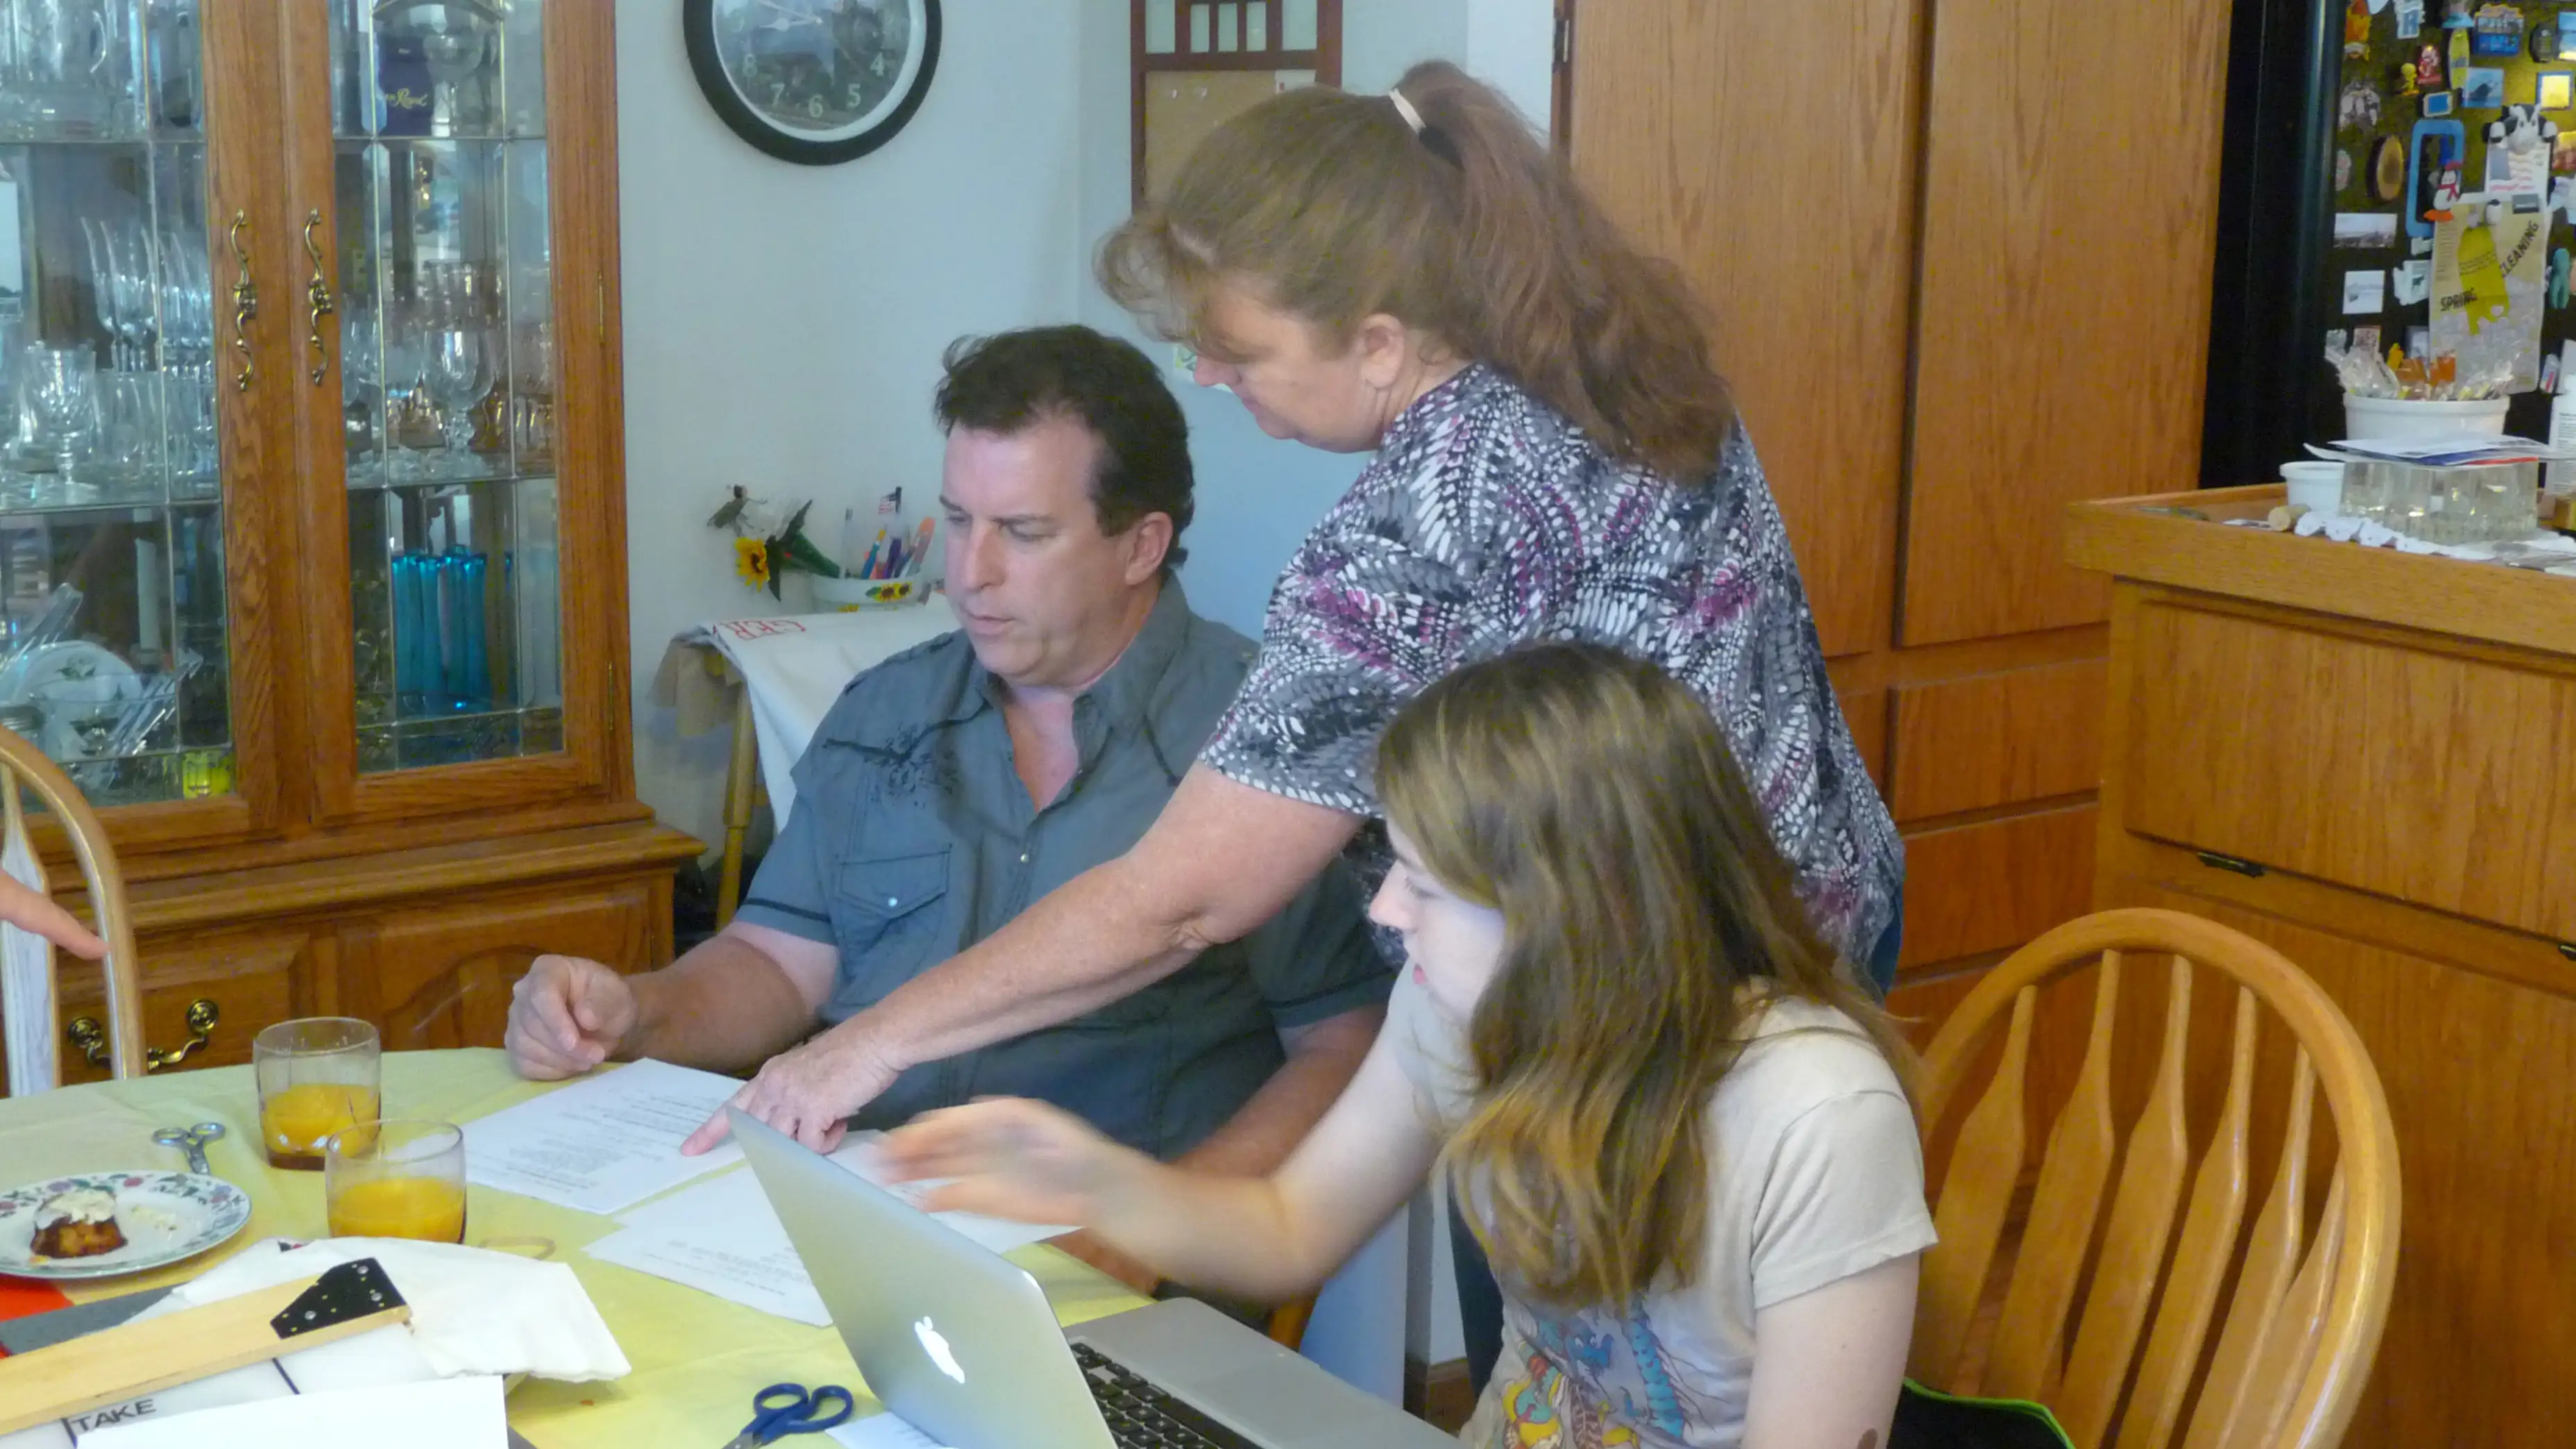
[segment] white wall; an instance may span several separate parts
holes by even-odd
[[[773,160],[734,137],[702,100],[687,65],[676,6],[666,0],[620,0],[618,54],[630,612],[638,790],[666,821],[713,843],[718,837],[725,747],[720,735],[684,742],[645,694],[669,636],[698,621],[783,611],[731,579],[729,540],[703,525],[732,482],[774,498],[816,498],[817,540],[835,547],[841,510],[899,484],[916,512],[936,493],[941,440],[928,414],[942,350],[955,336],[1072,317],[1088,276],[1079,245],[1076,8],[1056,0],[979,0],[946,6],[942,55],[925,103],[900,136],[875,154],[841,166],[811,169]]]

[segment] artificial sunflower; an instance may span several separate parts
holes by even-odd
[[[748,536],[739,536],[734,540],[737,574],[746,586],[755,589],[775,586],[771,564],[769,546],[766,540]]]

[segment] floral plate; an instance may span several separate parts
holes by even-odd
[[[167,1170],[65,1176],[0,1192],[0,1273],[30,1278],[64,1280],[108,1277],[166,1265],[210,1249],[238,1233],[250,1221],[251,1205],[247,1194],[234,1184],[211,1176]],[[127,1241],[113,1252],[80,1258],[58,1259],[36,1256],[31,1248],[39,1205],[58,1194],[84,1188],[103,1189],[116,1196],[115,1218]]]

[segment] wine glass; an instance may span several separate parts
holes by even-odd
[[[160,488],[162,434],[162,374],[120,371],[106,375],[101,398],[102,421],[100,450],[107,484],[120,493],[132,492],[148,496]]]
[[[480,70],[487,44],[479,21],[451,6],[440,15],[440,27],[420,32],[421,55],[432,77],[433,100],[431,126],[432,135],[452,136],[470,133],[475,127],[462,112],[464,84]]]
[[[428,341],[426,375],[432,402],[439,408],[447,458],[443,466],[452,473],[471,475],[477,467],[470,450],[474,426],[473,411],[488,391],[490,376],[483,336],[477,330],[450,328],[432,334]]]
[[[21,429],[42,453],[49,453],[56,473],[66,482],[77,463],[89,452],[99,428],[100,415],[95,353],[85,345],[60,346],[38,342],[27,349],[23,364]]]

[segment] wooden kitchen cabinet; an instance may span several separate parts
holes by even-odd
[[[186,1048],[194,1037],[204,1038],[178,1064],[190,1068],[241,1064],[251,1060],[251,1039],[264,1024],[300,1015],[297,990],[325,967],[312,958],[328,945],[303,934],[253,932],[167,942],[146,951],[140,975],[146,1038],[166,1052]],[[57,1010],[71,1036],[80,1021],[105,1022],[103,973],[84,963],[63,968]],[[67,1039],[62,1048],[62,1079],[67,1083],[103,1080],[109,1075],[104,1056],[92,1063]],[[193,1026],[189,1019],[192,1009],[212,1017]]]
[[[630,973],[667,963],[671,955],[669,932],[648,927],[669,920],[667,879],[648,877],[599,885],[567,894],[542,891],[482,902],[470,914],[435,908],[400,913],[351,927],[342,937],[351,969],[343,975],[362,1014],[380,1023],[388,1050],[492,1044],[501,1038],[512,985],[538,954],[586,956]]]
[[[2109,590],[2062,558],[2059,511],[2067,500],[2162,491],[2198,458],[2230,11],[2227,0],[2119,1],[2072,10],[2051,0],[1940,7],[1925,0],[1824,0],[1787,11],[1748,0],[1561,0],[1557,140],[1579,178],[1633,237],[1680,268],[1711,319],[1714,347],[1786,522],[1842,709],[1909,846],[1898,1010],[1935,1012],[2010,949],[2088,906]]]
[[[2576,1012],[2576,579],[2222,526],[2227,517],[2259,516],[2281,499],[2277,486],[2073,506],[2067,533],[2071,560],[2112,578],[2111,666],[2095,884],[2097,905],[2163,905],[2208,916],[2275,945],[2333,996],[2371,1051],[2395,1120],[2405,1204],[2394,1299],[2373,1375],[2344,1444],[2355,1449],[2576,1441],[2576,1323],[2567,1312],[2576,1284]],[[2210,522],[2140,511],[2157,504],[2191,506]]]

